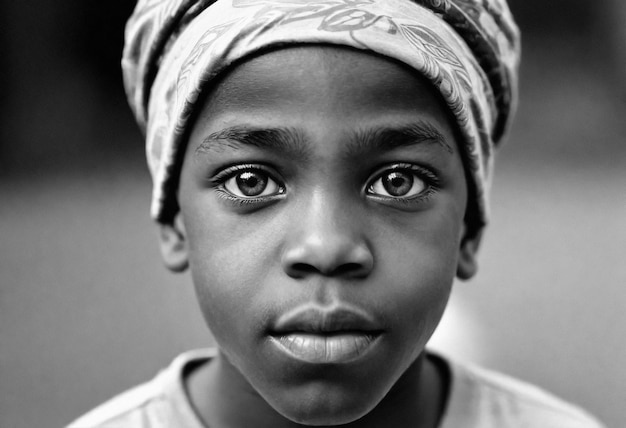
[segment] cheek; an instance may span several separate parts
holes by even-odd
[[[384,235],[379,236],[377,245],[378,279],[384,286],[378,291],[381,308],[386,307],[385,312],[396,317],[393,321],[403,332],[403,339],[409,339],[422,346],[429,338],[440,320],[447,303],[457,268],[460,226],[459,215],[439,214],[419,223],[404,222],[400,224],[388,225]]]
[[[190,268],[202,312],[218,342],[222,336],[232,338],[247,337],[252,333],[251,326],[258,323],[248,317],[251,306],[250,302],[261,302],[260,295],[263,289],[262,284],[277,262],[277,239],[276,226],[273,221],[266,222],[263,227],[259,227],[263,220],[251,222],[235,218],[233,221],[233,216],[222,218],[218,215],[198,221],[188,221],[187,229],[189,238]],[[256,316],[264,311],[262,307],[255,307]]]

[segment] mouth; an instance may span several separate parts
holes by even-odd
[[[383,332],[372,316],[359,308],[344,306],[339,306],[328,309],[307,305],[296,309],[279,318],[275,328],[270,333],[271,342],[285,354],[300,361],[315,364],[338,364],[352,362],[364,356],[375,344]]]

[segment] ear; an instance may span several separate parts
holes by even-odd
[[[188,257],[188,243],[182,215],[178,213],[171,224],[160,224],[160,246],[162,257],[167,268],[174,272],[182,272],[186,270],[189,264]]]
[[[466,226],[464,224],[463,231],[463,236],[460,243],[457,271],[457,277],[462,280],[469,280],[475,275],[478,269],[477,258],[477,254],[481,239],[482,231],[477,232],[471,235],[468,235]]]

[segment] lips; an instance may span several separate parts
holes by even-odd
[[[377,324],[374,318],[362,309],[346,305],[323,308],[313,305],[306,305],[288,312],[279,318],[274,329],[270,333],[272,343],[289,356],[304,362],[316,364],[335,364],[351,362],[365,355],[374,345],[382,333],[382,329]]]

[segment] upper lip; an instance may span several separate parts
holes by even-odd
[[[349,305],[342,304],[329,307],[321,307],[317,305],[303,305],[287,312],[278,318],[275,327],[272,332],[274,334],[282,334],[298,332],[310,333],[329,334],[343,332],[362,332],[372,334],[381,331],[376,322],[375,318],[363,309]]]

